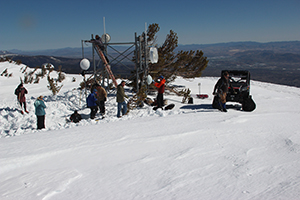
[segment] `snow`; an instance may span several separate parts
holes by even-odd
[[[178,77],[173,84],[192,89],[195,104],[181,104],[181,97],[170,94],[164,95],[168,102],[177,105],[171,111],[153,110],[148,106],[132,110],[128,115],[121,118],[116,118],[117,108],[114,92],[110,93],[106,105],[107,113],[105,119],[97,121],[88,119],[90,110],[85,107],[85,96],[77,89],[83,78],[79,75],[66,75],[61,91],[54,97],[46,87],[47,83],[45,78],[38,84],[26,84],[25,88],[30,92],[26,95],[29,114],[20,114],[14,91],[19,82],[24,66],[2,61],[0,65],[0,74],[7,68],[9,73],[13,73],[13,77],[0,76],[0,120],[1,124],[0,153],[0,199],[8,200],[25,199],[63,200],[68,199],[164,199],[295,199],[299,199],[300,191],[300,125],[299,88],[253,81],[251,81],[251,92],[257,108],[252,112],[243,112],[239,104],[228,102],[229,108],[226,114],[211,108],[213,86],[219,78],[210,77],[185,80]],[[37,131],[33,104],[36,98],[41,95],[45,96],[46,110],[46,129]],[[84,119],[78,124],[68,123],[64,120],[77,108]],[[198,83],[201,83],[201,92],[209,95],[208,99],[198,99],[194,96],[199,92]],[[133,95],[127,87],[126,94]],[[77,82],[71,82],[74,76]]]

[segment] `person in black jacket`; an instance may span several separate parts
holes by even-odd
[[[219,100],[221,104],[219,109],[222,111],[227,112],[226,107],[226,99],[228,91],[229,83],[229,74],[226,70],[225,72],[223,72],[222,76],[218,81],[215,86],[213,91],[213,95],[218,95],[220,99],[221,100]]]
[[[95,41],[94,39],[96,45],[98,45],[101,50],[104,51],[105,47],[104,49],[104,45],[102,41],[102,40],[99,35],[96,35],[95,37]]]
[[[76,109],[74,112],[70,117],[71,122],[77,123],[83,118],[81,116],[77,111]]]
[[[92,42],[100,48],[103,54],[104,55],[107,62],[108,64],[109,62],[109,60],[105,53],[105,48],[101,38],[99,35],[96,35],[94,40],[93,38],[91,41]]]

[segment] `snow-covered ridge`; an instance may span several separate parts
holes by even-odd
[[[0,58],[2,58],[11,57],[16,55],[18,54],[9,53],[5,53],[1,55],[0,53]]]
[[[32,200],[47,199],[89,199],[93,200],[104,199],[181,199],[263,199],[267,200],[280,199],[298,199],[300,194],[299,190],[300,182],[299,161],[300,147],[300,109],[299,104],[300,88],[251,81],[251,93],[258,107],[252,112],[243,112],[239,104],[229,104],[227,113],[220,112],[211,108],[211,93],[217,77],[200,78],[189,80],[177,78],[174,84],[190,88],[193,96],[199,92],[198,83],[201,83],[201,94],[208,94],[210,98],[202,100],[194,98],[194,104],[180,104],[182,98],[167,93],[164,97],[177,106],[171,111],[153,111],[151,107],[145,107],[131,111],[128,115],[119,119],[116,116],[115,94],[111,92],[106,103],[107,117],[100,121],[88,120],[89,110],[85,108],[84,96],[77,88],[82,77],[76,76],[76,82],[72,82],[73,77],[67,75],[63,87],[57,96],[52,96],[50,91],[46,88],[47,80],[41,80],[38,85],[34,84],[25,85],[29,92],[27,99],[29,114],[21,115],[18,111],[14,89],[18,85],[22,66],[9,63],[0,63],[0,72],[7,68],[12,77],[0,76],[0,125],[1,129],[0,148],[0,199],[28,199]],[[39,95],[46,96],[46,130],[36,131],[36,120],[32,104]],[[85,119],[78,124],[66,123],[65,119],[74,109],[78,109]],[[128,89],[127,95],[132,95]]]
[[[99,124],[117,121],[116,116],[117,108],[115,98],[115,90],[108,95],[108,100],[106,103],[106,118],[100,121],[90,120],[89,115],[90,110],[86,108],[85,99],[86,97],[84,91],[78,90],[79,84],[82,80],[81,76],[68,75],[62,84],[63,86],[61,90],[57,95],[53,96],[47,87],[47,82],[46,78],[42,79],[38,84],[24,84],[29,92],[26,96],[27,100],[27,107],[30,113],[23,115],[20,112],[20,107],[14,94],[14,90],[24,76],[25,64],[17,65],[13,63],[5,62],[0,64],[0,72],[6,70],[14,75],[9,78],[1,76],[0,83],[2,89],[0,109],[1,128],[0,137],[7,137],[36,132],[36,122],[33,104],[37,97],[41,95],[45,96],[45,102],[47,106],[46,125],[46,130],[56,130],[74,127],[75,126],[86,126],[92,124]],[[185,80],[178,77],[176,84],[192,89],[192,95],[195,99],[195,104],[199,103],[207,105],[211,104],[212,98],[210,94],[217,78],[208,77],[199,79]],[[151,107],[147,105],[143,108],[132,110],[128,116],[124,116],[122,120],[131,120],[136,118],[154,116],[178,115],[186,113],[185,105],[180,103],[182,97],[172,96],[164,96],[171,103],[176,103],[175,109],[167,112],[153,111]],[[292,95],[299,96],[299,89],[297,88],[252,81],[252,87],[256,86],[282,93],[289,93]],[[69,123],[66,119],[77,109],[84,119],[78,124]],[[198,92],[198,82],[202,83],[201,93],[208,93],[210,97],[205,100],[199,100],[195,97]],[[33,71],[33,69],[28,69],[27,72]],[[127,95],[132,96],[129,90]],[[252,97],[256,100],[256,94]],[[193,106],[197,109],[197,104]],[[72,82],[75,77],[76,81]],[[201,111],[201,105],[200,109],[197,111]]]
[[[85,92],[78,89],[79,85],[82,80],[82,76],[74,75],[67,75],[62,84],[63,86],[61,90],[57,95],[53,96],[47,87],[47,78],[41,79],[38,84],[25,84],[25,88],[30,92],[26,95],[26,101],[29,114],[22,115],[20,112],[20,107],[14,94],[14,90],[20,82],[20,78],[24,79],[24,76],[35,69],[26,69],[25,64],[17,65],[13,63],[6,62],[4,63],[0,63],[0,72],[6,70],[13,75],[10,78],[2,76],[0,80],[0,85],[5,88],[2,92],[0,117],[2,123],[1,128],[0,137],[8,137],[36,132],[36,117],[34,113],[34,102],[38,96],[43,95],[47,106],[46,113],[46,130],[55,130],[68,128],[76,126],[84,126],[92,124],[106,123],[116,121],[116,114],[117,110],[115,98],[115,92],[113,91],[108,96],[108,100],[106,103],[106,118],[100,121],[90,120],[89,115],[90,110],[86,108],[85,97],[86,99]],[[126,116],[121,120],[137,118],[148,115],[164,115],[164,113],[153,112],[151,107],[148,107],[141,110],[133,110],[130,115]],[[84,119],[78,124],[69,123],[66,119],[77,109]],[[39,73],[41,69],[39,69],[34,73]],[[129,96],[134,95],[129,92],[128,93]],[[56,73],[50,75],[55,77]],[[175,112],[168,112],[169,115]],[[74,83],[73,81],[75,77],[76,81]]]

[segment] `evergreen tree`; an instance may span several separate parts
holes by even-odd
[[[199,50],[195,51],[192,50],[188,51],[180,51],[176,53],[175,51],[178,46],[178,38],[177,33],[170,29],[170,33],[167,36],[162,46],[158,47],[158,57],[159,55],[158,63],[150,64],[149,65],[150,70],[150,74],[155,77],[163,75],[168,82],[173,81],[177,76],[181,76],[184,78],[191,78],[200,77],[203,71],[207,66],[208,62],[207,57],[203,56],[203,52]],[[148,26],[147,37],[148,44],[155,45],[156,38],[156,34],[160,29],[159,25],[155,23]]]
[[[147,35],[147,41],[148,45],[152,46],[156,46],[158,50],[158,63],[149,63],[149,73],[154,79],[161,75],[165,76],[166,82],[170,82],[174,80],[177,76],[181,76],[184,78],[193,78],[202,76],[202,72],[207,66],[208,62],[207,57],[203,56],[203,52],[199,50],[195,51],[192,50],[188,51],[180,51],[176,53],[175,51],[178,46],[178,38],[177,34],[172,29],[170,31],[161,47],[154,43],[156,43],[157,36],[156,35],[160,29],[158,24],[155,23],[148,26]],[[131,99],[128,103],[128,111],[137,106],[135,103],[139,102],[143,102],[147,96],[145,93],[146,89],[140,85],[140,89],[137,93],[135,97]],[[178,95],[183,97],[182,103],[184,103],[190,95],[190,91],[189,89],[178,91],[174,88],[167,87],[168,89],[174,92]],[[132,79],[132,86],[135,87],[136,85],[136,79]],[[139,78],[142,83],[144,74],[139,74]],[[140,59],[134,56],[133,61]],[[139,56],[145,56],[144,54]]]

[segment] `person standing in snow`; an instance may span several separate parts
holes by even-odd
[[[44,108],[45,110],[46,106],[44,102],[44,98],[43,96],[39,96],[35,102],[34,104],[35,108],[35,113],[37,117],[37,129],[41,129],[45,128],[45,113],[46,115]]]
[[[96,87],[97,91],[97,103],[99,107],[100,111],[100,113],[103,117],[105,114],[105,102],[107,99],[107,93],[105,89],[100,85],[99,85]]]
[[[90,108],[91,112],[90,113],[90,118],[93,119],[94,119],[98,110],[97,101],[97,97],[96,99],[97,93],[97,89],[93,89],[92,93],[90,93],[86,100],[87,104],[87,107]]]
[[[15,95],[17,95],[17,99],[20,104],[20,105],[22,110],[22,106],[23,104],[24,109],[26,113],[30,113],[27,110],[26,105],[26,101],[25,94],[29,93],[28,92],[25,87],[24,87],[22,83],[21,82],[15,90]],[[22,112],[20,113],[24,114],[23,110],[20,111]]]
[[[218,95],[220,103],[221,104],[219,109],[224,112],[227,112],[226,107],[226,97],[228,92],[229,82],[229,74],[226,70],[225,72],[223,72],[222,76],[217,82],[215,86],[213,91],[213,95]]]
[[[128,98],[128,97],[125,93],[124,89],[125,83],[125,81],[122,81],[117,87],[117,91],[116,100],[118,104],[117,111],[117,117],[120,118],[121,116],[121,110],[122,112],[122,116],[126,114],[127,112],[127,105],[125,101],[125,97]]]
[[[154,82],[154,87],[155,85],[158,89],[158,92],[156,100],[157,100],[157,106],[158,108],[162,108],[164,105],[163,92],[164,94],[165,88],[165,83],[166,81],[163,76],[159,76],[158,81],[159,82]]]
[[[100,85],[97,83],[96,83],[92,85],[91,90],[92,92],[95,88],[97,91],[97,97],[96,95],[97,101],[97,106],[98,104],[100,111],[100,113],[103,117],[105,114],[105,102],[107,99],[107,93],[105,89]]]

